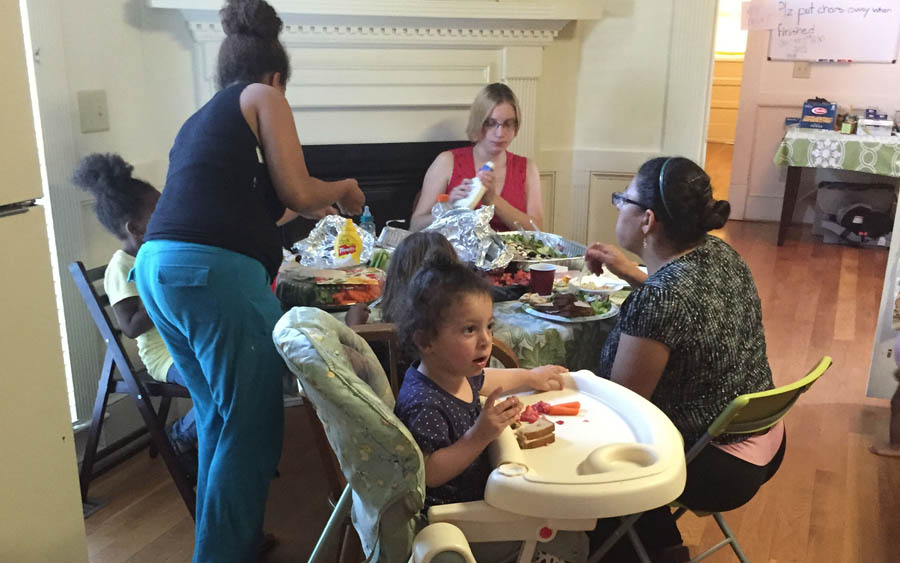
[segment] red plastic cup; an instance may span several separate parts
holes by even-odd
[[[554,265],[541,263],[542,264],[535,264],[530,267],[530,287],[532,291],[540,295],[551,295],[556,267]]]

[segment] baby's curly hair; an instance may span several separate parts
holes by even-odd
[[[125,223],[139,216],[143,211],[149,194],[156,191],[154,187],[148,183],[132,176],[133,167],[117,154],[104,154],[96,153],[83,158],[73,174],[72,181],[81,188],[93,194],[96,198],[95,211],[99,221],[107,230],[120,239],[126,239]]]
[[[448,309],[460,302],[463,297],[470,295],[483,295],[491,300],[491,285],[487,280],[468,265],[443,252],[430,252],[426,257],[421,269],[414,275],[409,285],[402,314],[397,322],[398,337],[412,357],[419,358],[419,352],[415,340],[431,340],[436,336]]]
[[[217,78],[219,87],[223,88],[237,81],[256,82],[262,79],[268,73],[280,72],[283,85],[287,84],[291,72],[288,55],[278,38],[284,24],[272,6],[263,0],[228,0],[226,4],[220,11],[221,23],[226,36],[219,50],[217,66]]]

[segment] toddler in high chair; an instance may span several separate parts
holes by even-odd
[[[410,282],[404,312],[398,323],[399,341],[409,344],[418,360],[407,371],[396,402],[395,414],[408,427],[425,458],[426,508],[439,504],[481,500],[491,468],[486,448],[505,428],[515,421],[523,406],[515,396],[498,401],[500,393],[521,388],[552,390],[562,387],[562,375],[556,370],[485,370],[492,348],[493,307],[489,284],[466,265],[445,255],[436,253],[426,257],[425,262]],[[504,546],[513,558],[519,544],[504,542]],[[497,554],[480,560],[502,561],[508,557]],[[471,548],[480,550],[489,546],[474,544]],[[483,407],[478,395],[487,396]]]

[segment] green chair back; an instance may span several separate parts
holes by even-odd
[[[712,438],[724,434],[743,434],[760,432],[773,426],[784,417],[802,393],[808,390],[812,385],[832,364],[831,357],[826,356],[804,377],[793,383],[765,391],[741,395],[735,398],[713,422],[707,432]]]

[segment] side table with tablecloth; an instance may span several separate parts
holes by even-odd
[[[778,166],[788,166],[777,244],[782,246],[787,229],[791,223],[798,194],[802,168],[817,168],[855,171],[900,179],[900,137],[879,137],[855,135],[845,135],[835,131],[805,129],[793,126],[788,128],[774,156],[774,164]]]

